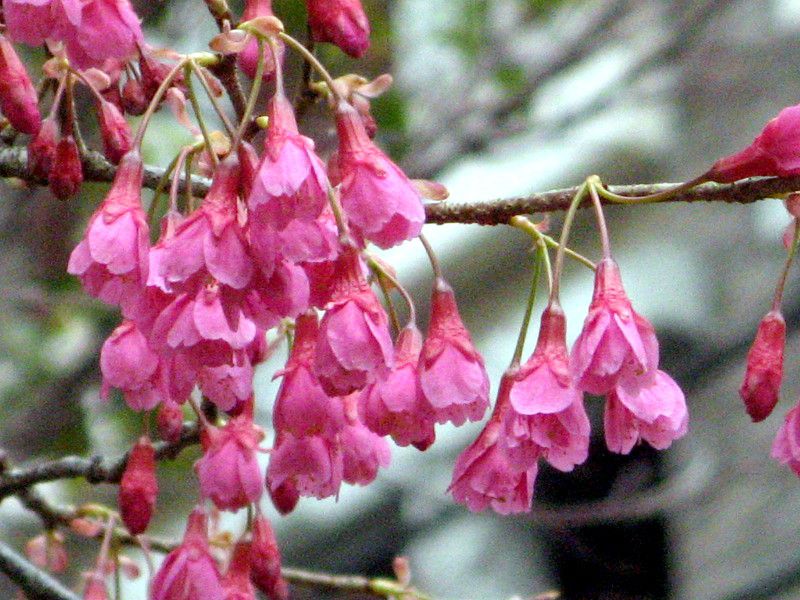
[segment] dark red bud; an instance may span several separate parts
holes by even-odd
[[[143,437],[132,447],[120,485],[118,501],[122,519],[131,534],[137,535],[145,531],[151,519],[155,505],[158,489],[156,477],[155,453],[149,438]]]
[[[65,200],[75,195],[80,189],[83,179],[82,165],[77,145],[72,135],[68,135],[61,138],[58,142],[49,175],[50,188],[52,192],[58,199]]]
[[[779,399],[783,370],[783,362],[786,328],[783,316],[777,311],[770,311],[760,322],[753,344],[748,354],[745,378],[740,388],[740,395],[751,418],[755,423],[764,420],[773,410]]]
[[[43,122],[38,134],[32,138],[28,145],[28,170],[31,175],[40,179],[47,179],[51,171],[56,152],[56,148],[60,134],[58,122],[53,118],[48,117]]]
[[[14,128],[23,133],[35,134],[39,131],[42,121],[38,106],[38,99],[36,91],[24,66],[15,51],[12,45],[4,36],[0,36],[0,110]]]
[[[131,115],[141,115],[147,110],[148,102],[143,86],[139,80],[131,78],[126,83],[122,91],[121,98],[122,106],[125,112]]]
[[[250,561],[251,579],[258,589],[268,596],[269,600],[288,600],[288,586],[281,574],[281,556],[273,530],[268,520],[260,515],[254,520],[252,532],[253,538],[250,550]]]
[[[105,157],[116,165],[121,159],[132,147],[132,133],[129,125],[117,106],[109,102],[104,102],[99,106],[98,114]]]
[[[181,437],[183,422],[183,412],[180,405],[166,399],[160,406],[157,415],[157,427],[160,437],[165,441],[172,443],[177,443]]]

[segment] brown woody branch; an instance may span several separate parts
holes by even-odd
[[[578,187],[571,187],[510,198],[467,202],[455,202],[447,201],[426,205],[427,222],[434,224],[460,223],[465,224],[495,225],[504,224],[514,215],[562,211],[567,209]],[[746,204],[800,190],[800,177],[779,178],[770,177],[749,179],[730,184],[707,183],[688,191],[680,192],[666,202],[718,202]],[[0,148],[0,177],[14,177],[36,184],[46,184],[46,181],[33,179],[27,171],[27,153],[25,147]],[[96,152],[90,152],[84,158],[84,176],[86,181],[109,182],[113,180],[117,168]],[[639,197],[661,192],[677,185],[672,183],[608,186],[609,190],[622,196]],[[161,167],[146,166],[144,177],[144,187],[154,190],[165,171]],[[192,176],[192,189],[195,195],[202,196],[207,192],[210,182],[207,178]],[[588,199],[583,206],[587,207],[591,204]]]

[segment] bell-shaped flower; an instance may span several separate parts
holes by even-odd
[[[223,575],[221,581],[224,593],[223,600],[256,600],[255,591],[251,579],[251,565],[252,547],[249,542],[239,541],[234,546],[227,570]]]
[[[484,363],[459,315],[453,290],[448,283],[438,278],[434,286],[428,332],[421,351],[419,366],[420,385],[426,399],[433,409],[437,422],[442,423],[450,421],[457,425],[463,424],[466,420],[475,421],[482,418],[488,405],[489,382]]]
[[[363,425],[359,419],[356,393],[341,399],[345,406],[345,411],[347,422],[340,435],[339,441],[341,445],[343,458],[343,480],[354,485],[367,485],[375,479],[379,468],[385,468],[389,466],[391,459],[391,454],[389,446],[386,440]]]
[[[277,442],[270,456],[267,472],[267,486],[273,499],[277,498],[290,499],[285,495],[294,493],[300,496],[313,496],[319,499],[336,495],[340,487],[343,474],[342,453],[337,442],[324,436],[312,436],[296,437],[290,434],[283,434],[278,436]],[[296,496],[293,503],[289,501],[283,508],[281,502],[274,502],[281,512],[287,512],[293,508],[296,501]]]
[[[100,207],[90,219],[84,238],[73,251],[69,259],[68,272],[79,277],[88,293],[110,304],[121,305],[124,312],[137,304],[148,275],[149,230],[140,199],[143,171],[141,157],[134,151],[129,153],[122,159],[111,189]]]
[[[202,508],[198,507],[189,515],[185,534],[181,544],[165,557],[152,582],[150,592],[150,600],[218,600],[224,597],[220,580],[220,574],[216,564],[210,553],[207,534],[206,516]]]
[[[282,575],[281,570],[281,556],[271,524],[263,515],[258,514],[253,521],[252,530],[252,539],[250,551],[251,578],[256,587],[266,595],[271,600],[288,600],[289,596],[288,585]]]
[[[795,406],[788,413],[774,440],[770,456],[781,463],[788,465],[794,473],[800,476],[800,406]]]
[[[583,328],[573,347],[571,359],[571,367],[578,388],[592,394],[600,395],[608,392],[615,386],[622,375],[629,374],[640,376],[653,373],[658,367],[658,344],[653,327],[647,320],[635,312],[623,288],[618,266],[614,260],[606,257],[597,265],[593,296]]]
[[[41,115],[38,108],[38,96],[25,67],[21,61],[9,40],[4,36],[0,35],[0,110],[14,128],[22,133],[37,134],[42,124]]]
[[[359,414],[365,425],[380,436],[390,435],[398,446],[412,445],[423,451],[435,441],[435,418],[432,408],[423,395],[419,380],[418,369],[419,357],[422,345],[422,335],[414,324],[409,324],[399,333],[395,346],[395,367],[383,377],[366,387],[359,396]]]
[[[748,413],[754,422],[762,421],[772,412],[779,399],[783,370],[786,327],[785,321],[780,311],[774,310],[767,313],[760,323],[753,343],[748,354],[745,377],[739,391]]]
[[[201,367],[198,373],[198,382],[203,395],[221,410],[226,411],[232,411],[239,405],[247,401],[253,394],[252,386],[254,371],[247,353],[243,351],[233,352],[233,363]]]
[[[252,37],[243,50],[237,56],[237,62],[239,67],[251,80],[255,78],[258,60],[258,42]],[[246,21],[260,17],[274,16],[271,0],[246,0],[241,21]],[[273,54],[268,46],[264,44],[265,60],[263,75],[264,80],[270,80],[274,77],[276,70]],[[275,40],[277,48],[278,61],[283,62],[286,47],[281,39]]]
[[[158,378],[159,356],[149,348],[146,338],[132,321],[125,321],[116,328],[102,346],[100,356],[100,364],[103,380],[101,392],[103,397],[107,399],[110,387],[116,387],[122,391],[126,402],[132,409],[141,411],[153,409],[161,400]]]
[[[331,301],[327,305],[320,326],[313,369],[328,395],[344,395],[363,388],[382,374],[393,362],[393,350],[386,313],[364,278],[358,253],[354,248],[347,248],[339,257],[332,283]]]
[[[621,379],[618,385],[608,394],[604,416],[605,440],[610,451],[627,455],[640,440],[644,440],[659,451],[668,448],[674,440],[684,436],[688,429],[688,412],[683,392],[674,380],[662,371],[658,370],[654,373],[638,377],[630,376]]]
[[[407,177],[371,140],[357,111],[350,104],[342,103],[336,109],[336,116],[339,145],[337,164],[340,181],[341,204],[347,215],[350,226],[356,233],[383,248],[388,248],[419,235],[425,220],[425,213],[420,195]]]

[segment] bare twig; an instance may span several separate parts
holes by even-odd
[[[39,600],[80,600],[77,595],[51,576],[35,566],[0,540],[0,570],[31,598]]]

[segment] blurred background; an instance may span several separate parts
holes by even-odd
[[[769,303],[784,256],[779,237],[789,220],[779,200],[750,206],[682,204],[608,209],[613,247],[635,308],[655,323],[662,346],[662,365],[684,386],[691,415],[690,435],[663,453],[642,447],[623,458],[603,449],[601,400],[588,400],[595,436],[589,462],[567,475],[542,467],[531,514],[513,517],[470,513],[445,494],[455,456],[477,435],[481,425],[437,428],[437,443],[426,452],[394,448],[393,464],[368,488],[345,488],[337,501],[302,500],[296,512],[281,519],[270,506],[286,565],[372,575],[390,575],[393,556],[408,556],[415,585],[442,600],[502,600],[559,590],[565,599],[789,600],[800,597],[800,480],[769,458],[772,437],[799,393],[798,277],[791,276],[784,309],[790,333],[783,401],[764,423],[752,425],[737,394],[748,344]],[[373,103],[381,144],[411,177],[435,178],[449,186],[452,202],[486,200],[575,185],[594,172],[612,184],[684,181],[706,170],[713,161],[748,144],[771,116],[800,100],[800,0],[364,0],[374,31],[372,48],[363,61],[347,60],[336,48],[320,47],[319,55],[335,74],[354,71],[371,77],[387,71],[396,77],[391,91]],[[86,296],[65,272],[67,257],[106,186],[86,185],[80,199],[60,204],[45,191],[7,182],[0,209],[0,444],[16,463],[66,454],[123,453],[135,438],[141,420],[119,400],[100,403],[97,351],[119,316]],[[511,357],[524,306],[532,263],[529,239],[509,228],[450,225],[425,228],[455,289],[464,318],[486,360],[494,386]],[[136,1],[153,45],[202,51],[215,31],[199,0]],[[154,531],[176,537],[196,496],[196,482],[187,473],[198,454],[195,448],[158,467],[162,491]],[[432,276],[418,243],[385,253],[426,314]],[[579,330],[592,292],[589,272],[569,264],[562,292],[573,340]],[[164,166],[189,135],[163,113],[146,139],[148,162]],[[41,525],[12,498],[0,505],[0,535],[19,549]],[[115,501],[116,488],[75,481],[42,486],[42,492],[68,502]],[[260,422],[268,427],[270,403],[277,388],[270,379],[285,356],[280,353],[257,371]],[[332,125],[322,109],[309,113],[301,126],[325,154],[334,145]],[[303,35],[304,9],[300,0],[275,0],[275,9],[290,31]],[[595,258],[600,248],[588,213],[580,215],[573,245]],[[95,554],[94,544],[68,539],[73,577]],[[296,589],[294,599],[339,597]],[[296,81],[300,63],[292,56],[287,70]],[[144,598],[143,582],[137,582],[128,598]]]

